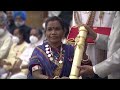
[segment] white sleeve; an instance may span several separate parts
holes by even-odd
[[[93,66],[93,72],[96,74],[95,66]]]
[[[109,36],[101,34],[97,34],[97,37],[95,41],[97,48],[104,50],[107,50],[108,40],[109,40]]]
[[[30,52],[27,52],[27,47],[24,52],[19,56],[20,60],[24,62],[28,62],[28,56],[26,54]]]
[[[95,42],[98,41],[99,37],[99,34],[97,34],[97,39],[96,37]]]
[[[108,58],[104,61],[94,66],[95,69],[94,70],[95,73],[99,76],[104,78],[105,77],[112,73],[112,72],[119,71],[120,70],[119,66],[120,68],[120,48],[115,52]]]
[[[0,60],[5,58],[7,56],[12,45],[12,39],[10,37],[6,38],[6,39],[3,43],[2,47],[0,49]]]
[[[24,65],[28,65],[29,61],[27,60],[26,51],[26,49],[19,57],[19,58],[22,62],[21,66]]]

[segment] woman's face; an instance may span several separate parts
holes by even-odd
[[[62,39],[64,35],[64,30],[62,28],[61,23],[60,25],[59,21],[55,20],[56,21],[49,21],[47,25],[46,32],[46,37],[49,42],[54,43],[61,42]]]
[[[19,31],[19,29],[15,29],[14,32],[14,36],[18,37],[20,40],[20,42],[23,41],[23,36]]]

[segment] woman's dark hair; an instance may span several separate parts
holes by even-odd
[[[43,34],[42,29],[40,29],[42,28],[38,29],[38,33],[42,38]]]
[[[52,16],[54,17],[50,17],[46,20],[45,25],[45,29],[46,29],[49,22],[52,21],[58,21],[60,24],[63,30],[65,30],[64,27],[65,29],[64,23],[62,19],[56,16]]]

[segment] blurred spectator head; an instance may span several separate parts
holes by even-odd
[[[0,11],[0,25],[6,25],[7,23],[7,15],[2,11]]]
[[[14,20],[13,17],[14,13],[13,15],[13,11],[6,11],[7,17],[9,21],[13,21]]]
[[[43,33],[41,29],[37,29],[33,28],[30,33],[30,42],[33,44],[37,43],[42,37]]]
[[[27,20],[27,15],[25,11],[14,11],[14,18],[15,24],[18,28],[19,27],[25,24],[26,18]]]
[[[2,11],[0,11],[0,36],[1,36],[5,33],[7,24],[7,18],[6,14]]]
[[[19,44],[20,44],[24,41],[26,40],[26,36],[24,35],[26,35],[25,30],[22,30],[25,28],[16,28],[14,31],[13,36],[14,34],[13,38],[13,42]]]

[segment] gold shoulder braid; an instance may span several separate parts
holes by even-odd
[[[80,18],[79,13],[78,11],[73,11],[74,15],[74,18],[76,23],[78,27],[82,25],[82,22]]]
[[[78,11],[73,11],[73,18],[75,19],[76,27],[76,28],[82,25],[82,22]],[[74,47],[75,42],[74,38],[70,38],[72,39],[68,39],[66,44],[71,45],[73,45]],[[69,33],[70,33],[70,32],[69,31]]]
[[[93,26],[94,20],[96,13],[96,11],[91,11],[87,21],[86,24],[90,26]],[[79,15],[78,11],[74,11],[73,13],[75,21],[77,25],[76,28],[78,27],[78,29],[80,25],[81,27],[82,23],[82,22]],[[67,40],[67,44],[74,45],[75,45],[76,40],[77,42],[78,37],[74,38],[76,39],[72,38]]]
[[[92,27],[94,22],[95,14],[96,16],[96,11],[91,11],[91,13],[86,24]]]

